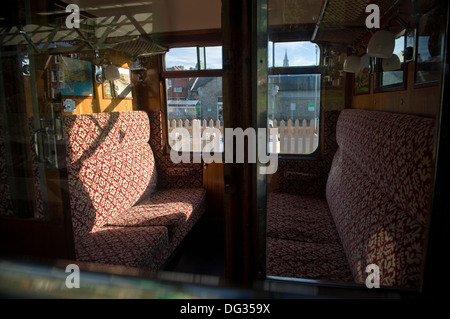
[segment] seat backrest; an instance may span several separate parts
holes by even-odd
[[[365,270],[367,265],[374,264],[379,267],[381,284],[392,286],[420,286],[425,243],[425,237],[431,204],[435,132],[435,120],[427,118],[383,112],[350,109],[346,109],[340,113],[336,134],[339,148],[334,158],[327,184],[327,201],[336,224],[356,282],[364,283],[367,276]]]
[[[10,187],[8,183],[8,177],[6,153],[5,147],[4,136],[4,132],[0,123],[0,199],[1,197],[0,206],[0,216],[14,216],[12,205],[12,199],[11,194]]]
[[[109,220],[135,204],[143,194],[154,190],[156,186],[155,162],[152,151],[148,142],[150,134],[149,120],[147,113],[140,111],[97,113],[93,114],[71,115],[64,117],[64,132],[66,141],[67,157],[66,155],[71,210],[75,239],[89,232],[94,231],[106,224]]]

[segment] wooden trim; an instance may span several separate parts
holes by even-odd
[[[157,43],[165,47],[172,48],[190,46],[207,46],[222,45],[222,29],[211,29],[209,30],[197,30],[176,32],[172,32],[156,33],[152,34],[152,39]]]
[[[241,1],[223,0],[223,58],[224,62],[223,75],[223,116],[227,127],[239,127],[244,130],[250,127],[267,127],[267,116],[265,112],[267,99],[267,0],[245,0]],[[224,163],[225,194],[224,199],[226,246],[226,277],[229,281],[243,285],[251,285],[254,280],[261,280],[265,279],[266,255],[265,238],[266,216],[266,175],[259,174],[260,163],[249,163],[244,161],[244,163]]]
[[[20,257],[30,257],[54,259],[74,259],[75,255],[68,240],[68,231],[64,224],[40,220],[12,218],[1,218],[0,223],[0,252],[3,256]]]
[[[301,66],[297,67],[272,67],[268,69],[269,76],[270,75],[281,75],[300,74],[298,75],[305,74],[323,74],[323,71],[320,66]]]
[[[161,72],[161,77],[164,78],[182,78],[203,77],[219,77],[223,74],[222,70],[217,69],[219,70],[206,70],[184,71],[165,71]]]
[[[450,74],[449,70],[450,56],[448,42],[446,40],[444,58],[444,73],[442,79],[442,88],[441,93],[442,99],[440,105],[439,113],[436,118],[438,123],[437,132],[435,176],[432,207],[427,246],[426,259],[424,265],[424,277],[422,289],[425,294],[436,297],[449,286],[450,281],[448,276],[443,275],[442,268],[447,262],[447,254],[445,253],[450,245],[450,213],[450,198],[448,195],[448,182],[450,179],[450,170],[449,166],[450,158],[448,151],[450,148],[450,111],[448,107],[449,102],[450,80]],[[450,31],[449,23],[450,7],[447,2],[447,10],[446,34],[448,35]]]

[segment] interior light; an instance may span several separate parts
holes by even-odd
[[[397,70],[401,68],[401,62],[397,54],[392,54],[391,58],[382,60],[382,65],[383,71],[392,71]]]
[[[344,71],[350,73],[359,73],[360,69],[361,62],[359,57],[355,55],[351,55],[344,61],[343,68]]]
[[[370,66],[370,56],[368,54],[364,54],[364,55],[360,57],[360,69],[362,70],[366,68],[369,68]]]
[[[387,30],[380,30],[373,35],[368,44],[368,54],[373,57],[384,58],[382,59],[387,59],[391,58],[395,47],[395,38],[394,34]]]
[[[112,81],[120,79],[120,73],[118,67],[112,64],[106,64],[108,65],[103,65],[102,70],[103,68],[103,80],[110,81]]]

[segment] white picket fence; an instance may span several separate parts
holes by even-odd
[[[318,123],[313,118],[308,122],[305,118],[301,121],[297,119],[293,123],[292,120],[282,121],[273,120],[273,127],[268,127],[269,135],[269,153],[274,149],[276,153],[291,154],[310,154],[318,147],[318,135],[319,127]],[[183,138],[178,134],[173,134],[173,130],[177,128],[184,128],[189,132],[190,138],[190,150],[199,151],[204,150],[207,144],[211,142],[209,149],[216,151],[218,150],[223,151],[223,136],[224,130],[219,120],[215,121],[211,120],[210,121],[195,119],[191,121],[187,120],[168,120],[169,143],[172,147]],[[272,130],[276,128],[279,130],[275,139]]]

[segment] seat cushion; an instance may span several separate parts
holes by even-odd
[[[116,216],[108,221],[107,225],[112,226],[130,227],[133,226],[166,226],[169,231],[169,240],[172,245],[177,245],[174,243],[179,243],[184,236],[198,219],[204,211],[206,206],[206,191],[202,188],[185,188],[181,189],[174,189],[159,191],[153,194],[148,198],[141,201],[136,205]]]
[[[131,267],[140,267],[155,270],[159,268],[164,262],[168,255],[168,250],[169,246],[168,239],[168,232],[166,227],[160,227],[104,227],[98,231],[89,233],[82,237],[76,238],[76,259],[82,261],[106,264],[121,265]]]
[[[342,246],[338,243],[308,243],[267,237],[267,275],[271,276],[290,277],[323,280],[341,282],[351,282],[353,277]]]
[[[269,193],[267,205],[267,236],[275,238],[302,241],[300,242],[321,243],[329,243],[340,242],[336,227],[328,208],[326,200],[321,198],[283,193]]]

